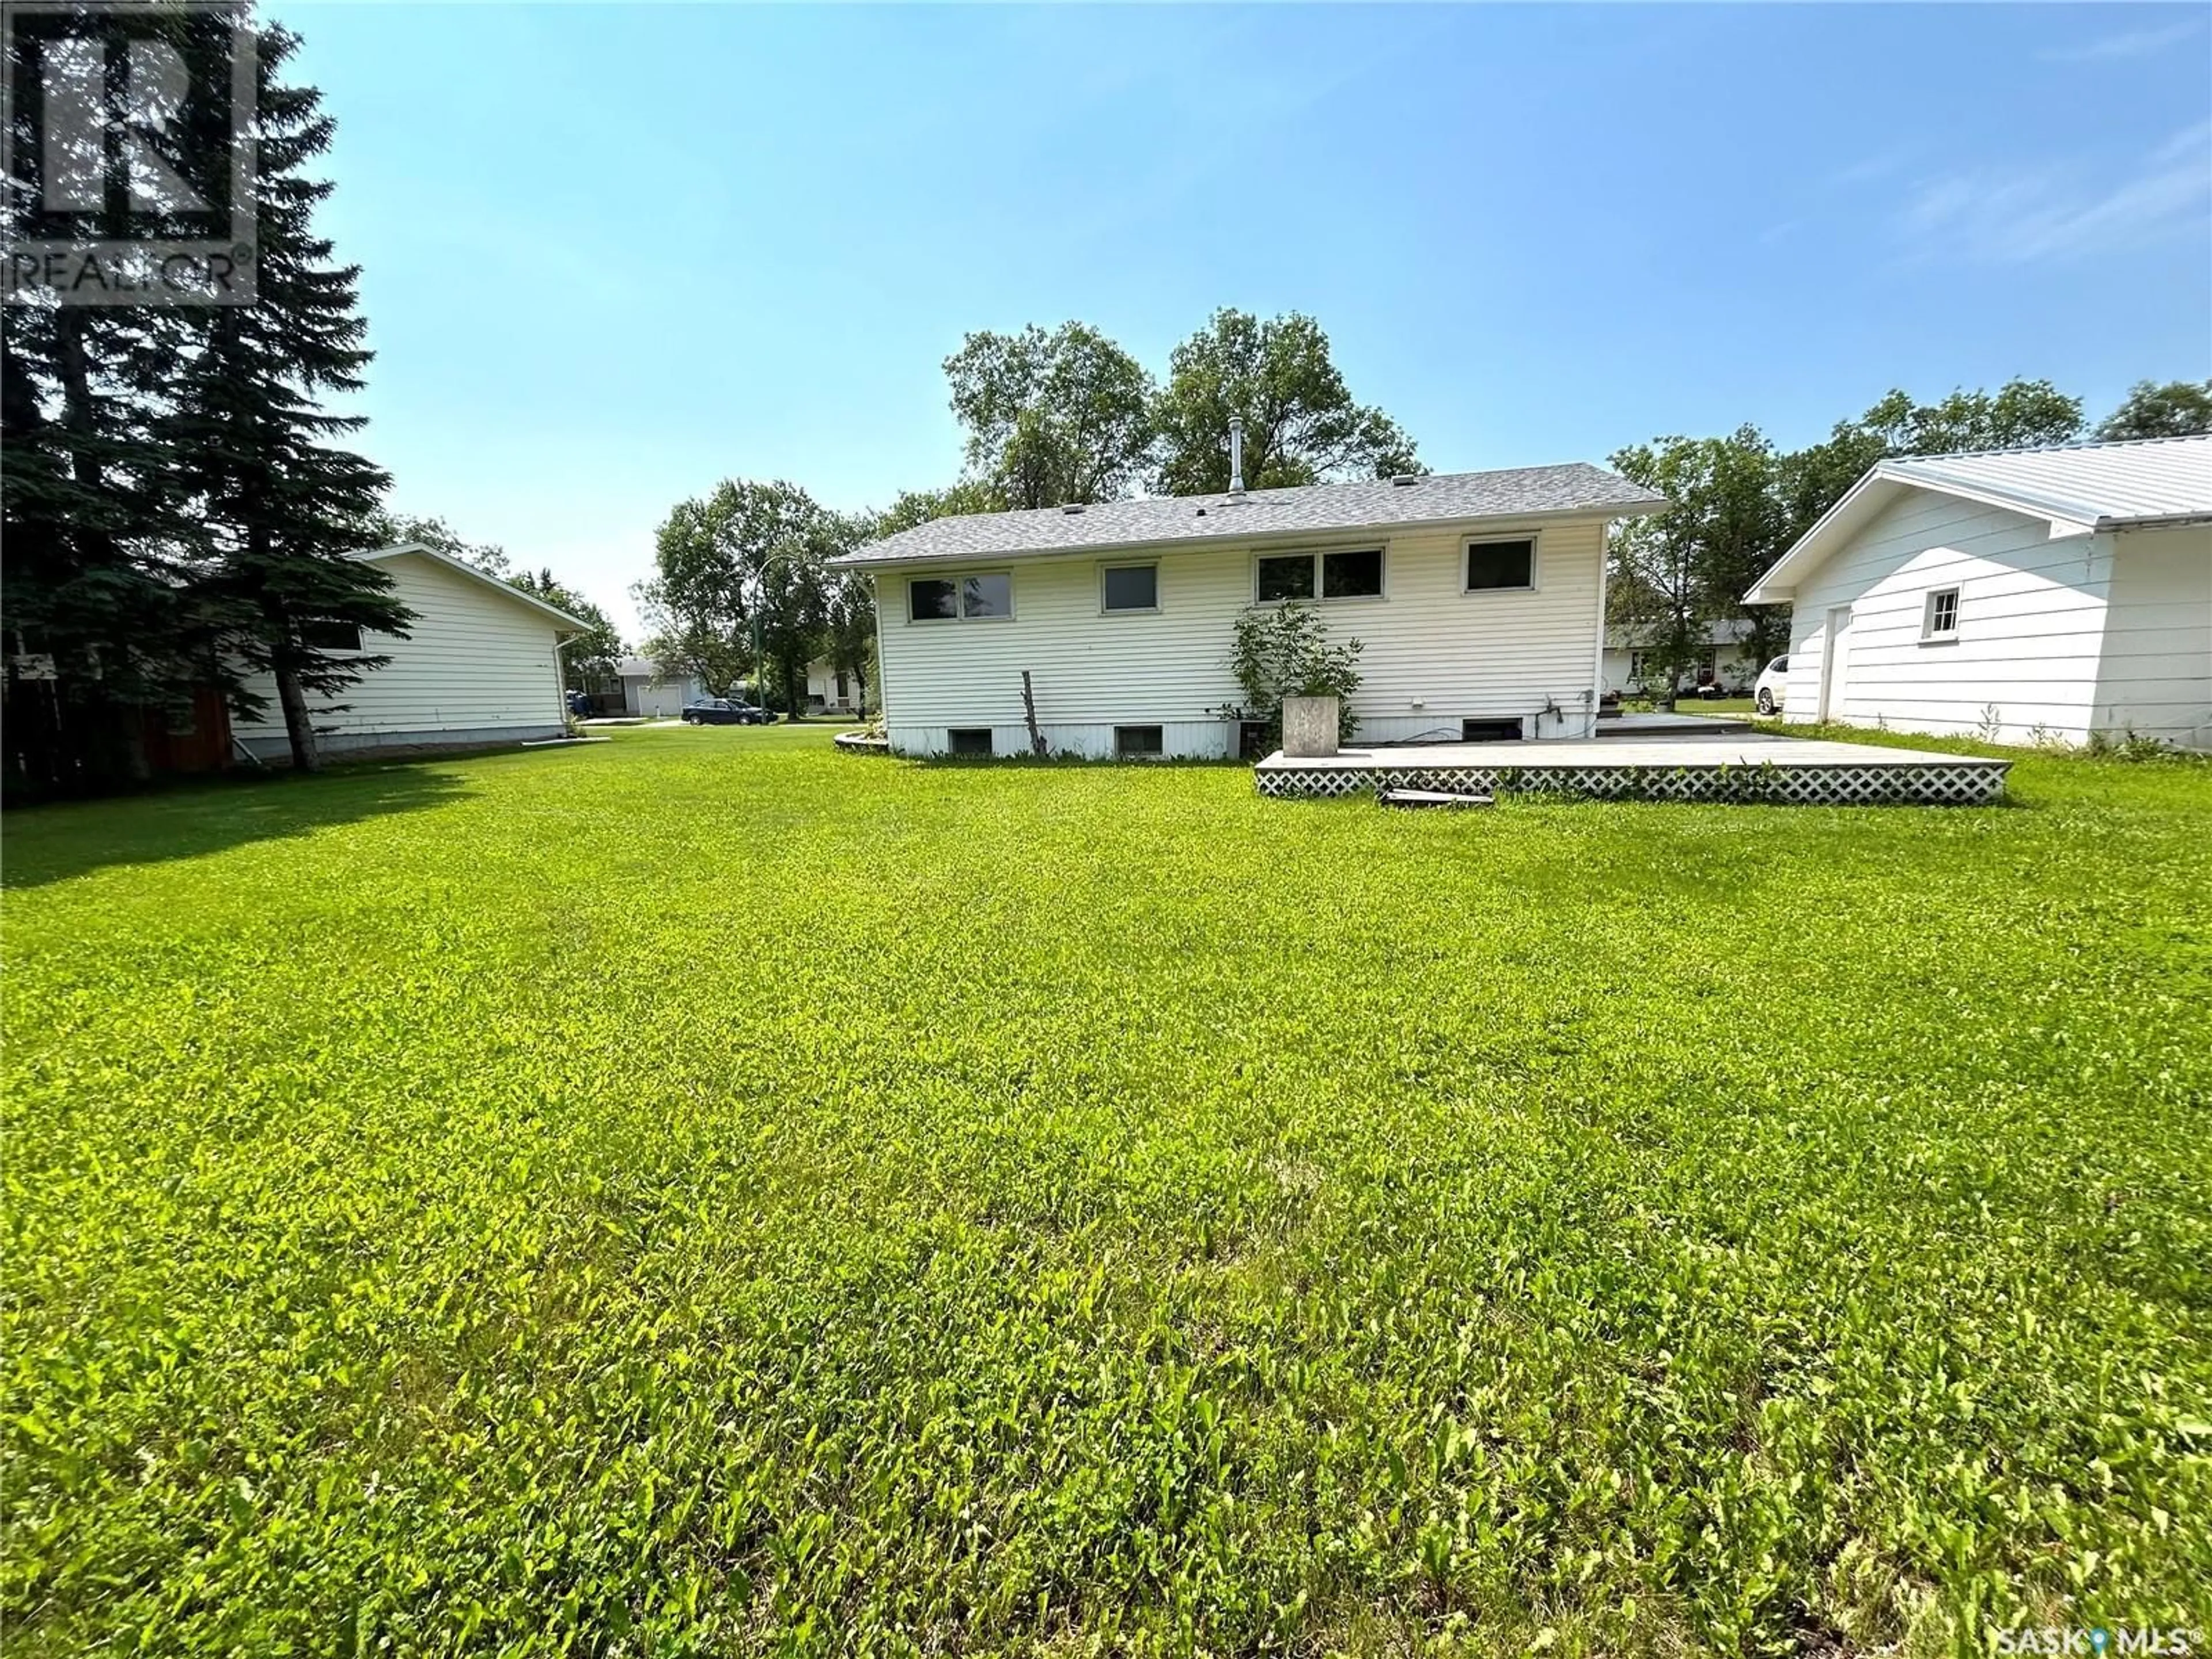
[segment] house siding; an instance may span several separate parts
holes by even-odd
[[[555,627],[549,618],[432,560],[404,555],[380,564],[394,580],[397,596],[417,614],[406,638],[365,633],[364,652],[391,659],[335,698],[311,699],[310,711],[325,747],[333,752],[422,744],[512,742],[559,735],[565,727]],[[268,700],[262,718],[236,725],[236,736],[254,753],[265,758],[283,756],[288,748],[272,678],[264,675],[249,678],[248,688]]]
[[[1801,725],[1818,719],[1832,609],[1851,610],[1829,713],[1832,720],[1936,734],[1978,735],[1994,729],[2001,741],[2028,741],[2039,733],[2080,741],[2092,727],[2113,555],[2110,537],[2079,535],[2052,538],[2047,520],[1915,489],[1888,506],[1796,591],[1784,719]],[[1942,644],[1921,641],[1923,607],[1929,590],[1956,586],[1960,591],[1957,639]]]
[[[2124,532],[2116,540],[2095,702],[2094,729],[2149,736],[2192,750],[2212,750],[2212,526]]]
[[[1058,751],[1110,755],[1115,725],[1161,725],[1166,753],[1196,757],[1234,754],[1235,726],[1212,712],[1243,697],[1228,665],[1233,622],[1252,603],[1255,559],[1263,554],[1383,546],[1383,597],[1320,603],[1333,640],[1361,639],[1363,684],[1351,701],[1364,739],[1379,742],[1458,729],[1462,719],[1522,719],[1531,737],[1584,736],[1594,719],[1601,599],[1603,520],[1591,518],[1528,525],[1448,526],[1392,534],[1233,544],[1152,553],[1110,552],[878,571],[879,684],[892,748],[904,753],[940,753],[951,727],[991,727],[998,751],[1027,752],[1020,676],[1030,672],[1040,727]],[[994,569],[1012,571],[1014,614],[1008,619],[916,623],[908,619],[907,577]],[[1468,538],[1532,534],[1539,539],[1535,592],[1464,593],[1461,549]],[[1105,615],[1100,606],[1102,565],[1158,563],[1160,609],[1152,613]]]

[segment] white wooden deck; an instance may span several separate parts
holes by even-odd
[[[1257,764],[1255,777],[1261,794],[1277,798],[1328,797],[1369,792],[1379,785],[1454,793],[1564,794],[1619,799],[1654,799],[1813,805],[1985,805],[2002,798],[2009,761],[1829,740],[1799,739],[1754,732],[1699,735],[1347,748],[1328,757],[1288,757],[1279,750]]]

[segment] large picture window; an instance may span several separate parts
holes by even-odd
[[[926,622],[1012,617],[1011,573],[994,572],[943,578],[908,578],[908,618],[915,622]]]
[[[1380,598],[1383,592],[1383,551],[1380,547],[1317,553],[1312,552],[1261,556],[1255,561],[1255,600],[1261,604],[1316,599],[1329,599]]]

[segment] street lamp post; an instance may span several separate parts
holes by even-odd
[[[763,603],[756,602],[751,613],[756,684],[763,708],[767,708],[765,685],[765,630]],[[779,563],[795,567],[800,561],[800,555],[795,550],[783,550],[770,554],[753,573],[757,600],[765,600],[766,578],[770,568]],[[786,685],[787,701],[791,702],[790,688]],[[790,712],[796,718],[795,706]]]

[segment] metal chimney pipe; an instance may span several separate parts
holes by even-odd
[[[1244,424],[1242,416],[1231,416],[1229,423],[1231,477],[1229,493],[1242,496],[1245,489],[1243,473],[1243,459]]]

